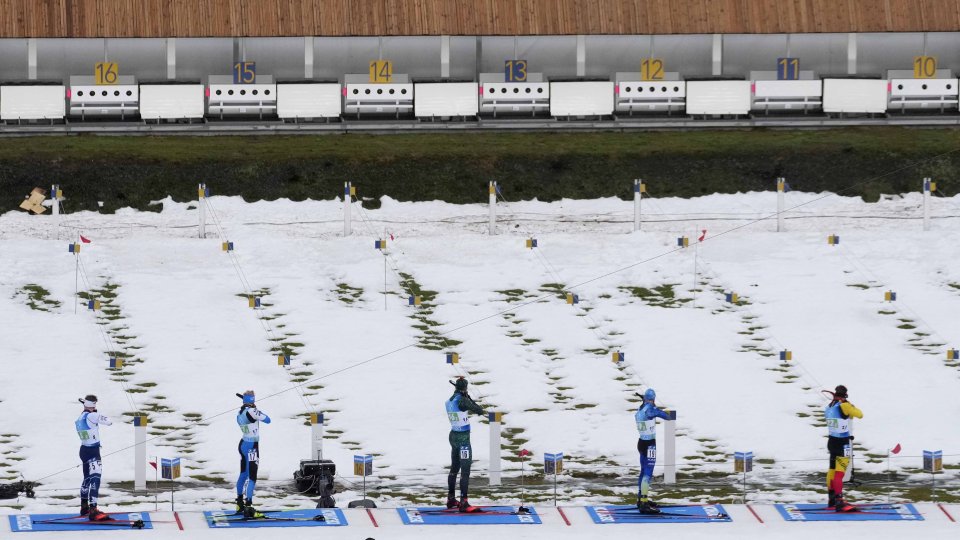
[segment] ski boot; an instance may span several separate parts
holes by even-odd
[[[645,498],[641,498],[638,502],[637,506],[638,510],[642,514],[653,515],[662,513],[661,512],[658,507]]]
[[[255,509],[252,505],[252,499],[246,499],[244,503],[244,507],[243,514],[245,519],[260,519],[265,517],[265,515]]]
[[[459,507],[459,503],[457,499],[456,498],[452,496],[448,496],[448,498],[446,502],[446,508],[449,509],[454,509]]]
[[[831,492],[828,492],[828,502],[827,507],[828,509],[835,508],[836,504],[836,499],[837,499],[836,495],[833,491],[829,491]]]
[[[470,513],[479,511],[478,508],[471,505],[466,497],[462,497],[460,501],[458,506],[460,513]]]
[[[835,511],[839,513],[855,512],[858,510],[855,506],[848,503],[839,495],[837,495],[835,501]]]
[[[242,495],[238,495],[235,501],[236,505],[236,514],[243,514],[245,510],[245,503]]]
[[[95,506],[91,506],[87,515],[88,519],[91,521],[111,521],[114,519],[105,513],[101,511]]]
[[[89,505],[87,500],[81,500],[80,508],[80,512],[79,515],[82,516],[87,516],[90,510]]]

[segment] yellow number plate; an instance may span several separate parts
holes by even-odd
[[[937,62],[936,57],[928,56],[915,56],[913,62],[913,66],[914,78],[931,78],[935,77],[937,68]]]
[[[99,62],[95,64],[95,85],[111,85],[118,84],[119,76],[119,66],[117,62]]]
[[[645,81],[658,80],[663,80],[665,71],[664,67],[664,63],[662,59],[654,58],[650,58],[641,60],[641,80]]]
[[[370,65],[369,77],[370,83],[388,83],[392,82],[392,77],[393,71],[392,66],[392,62],[388,60],[378,60],[376,61],[371,61],[369,65]]]

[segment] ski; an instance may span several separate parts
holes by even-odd
[[[835,514],[839,515],[846,514],[886,515],[896,515],[890,511],[897,509],[892,508],[864,509],[856,508],[857,509],[843,512],[838,512],[834,509],[818,509],[800,510],[801,512],[809,514],[816,514],[820,515],[825,514]]]
[[[694,515],[675,512],[643,513],[635,510],[628,510],[610,511],[619,516],[632,516],[656,519],[660,518],[665,519],[700,519],[704,520],[723,519],[729,519],[729,515],[725,513],[720,513],[716,515]]]
[[[493,515],[530,515],[529,509],[524,507],[523,510],[512,511],[510,512],[486,509],[491,507],[471,507],[470,510],[462,512],[458,508],[430,510],[417,510],[417,513],[427,515],[468,515],[472,514]]]
[[[121,527],[142,529],[146,526],[143,520],[117,520],[91,521],[87,520],[81,521],[80,520],[72,521],[54,518],[49,520],[33,520],[33,523],[38,524],[67,525],[84,525],[116,527]]]
[[[867,510],[895,510],[903,507],[905,504],[891,503],[865,503],[863,504],[852,504],[856,509],[856,511]],[[795,508],[794,511],[805,512],[819,513],[822,512],[836,512],[834,507],[825,507],[808,508],[808,509]],[[836,513],[845,513],[843,512],[838,512]]]
[[[78,520],[87,520],[89,517],[85,514],[76,514],[78,515],[67,516],[55,518],[50,518],[42,521],[55,521]],[[106,512],[105,514],[109,516],[116,515],[129,515],[129,512]]]
[[[210,516],[207,518],[211,521],[242,522],[257,521],[318,521],[323,522],[326,518],[322,515],[318,515],[311,518],[304,518],[284,517],[263,515],[263,516],[248,517],[242,516],[233,517],[223,516]]]

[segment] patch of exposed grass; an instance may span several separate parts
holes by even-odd
[[[654,307],[673,308],[677,308],[688,302],[692,301],[692,298],[677,298],[675,290],[676,284],[667,283],[650,288],[635,286],[621,286],[617,289],[628,293],[632,296],[640,299],[645,303]]]
[[[335,291],[334,291],[338,299],[345,304],[350,305],[358,302],[362,302],[363,289],[359,287],[354,287],[346,283],[337,283]]]
[[[46,289],[36,284],[27,284],[17,290],[14,297],[24,296],[26,304],[32,310],[49,312],[61,306],[61,302],[50,298],[50,292]]]

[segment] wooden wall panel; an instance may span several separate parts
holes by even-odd
[[[484,35],[658,34],[960,31],[960,0],[0,0],[0,38],[41,37],[192,37],[271,36]]]

